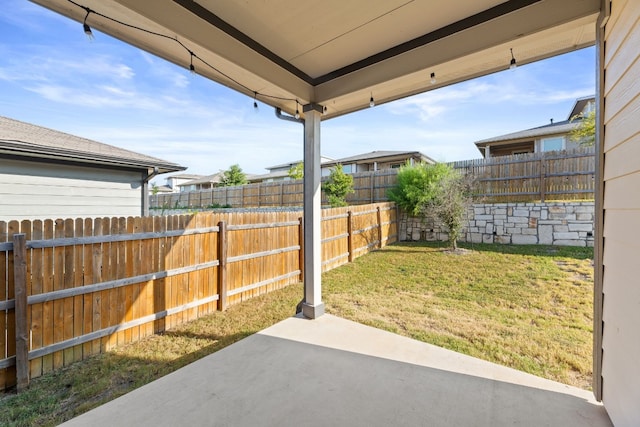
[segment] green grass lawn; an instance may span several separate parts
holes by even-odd
[[[329,313],[468,354],[548,378],[585,388],[590,386],[592,335],[592,249],[536,246],[461,245],[470,250],[462,254],[448,253],[436,244],[422,243],[400,243],[370,254],[323,275],[323,296]],[[167,332],[75,364],[67,368],[33,380],[29,389],[19,395],[9,392],[0,395],[0,426],[55,425],[151,381],[292,315],[302,293],[302,285],[293,285],[286,288],[232,307],[223,313],[216,313]]]
[[[470,250],[462,254],[449,253],[436,244],[420,243],[400,243],[358,259],[353,263],[324,274],[324,299],[330,313],[346,318],[554,380],[584,388],[590,388],[592,365],[593,266],[591,248],[530,246],[461,245]]]

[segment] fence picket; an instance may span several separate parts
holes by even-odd
[[[82,298],[82,333],[86,334],[93,331],[93,295],[87,292]],[[93,256],[93,245],[87,244],[83,246],[82,271],[82,286],[92,283],[94,262],[92,258]],[[93,219],[84,219],[83,232],[85,236],[93,236]],[[90,357],[93,353],[92,343],[89,342],[82,345],[82,358]]]
[[[8,290],[7,275],[12,273],[8,270],[7,259],[9,255],[9,250],[0,250],[0,302],[8,301]],[[6,324],[8,312],[10,310],[2,310],[0,313],[0,359],[4,360],[8,357],[6,343]],[[4,389],[12,385],[8,381],[8,371],[13,368],[2,368],[0,371],[0,389]],[[0,222],[0,243],[4,243],[8,241],[8,236],[7,223],[3,222]]]
[[[31,292],[27,295],[35,295],[43,293],[43,249],[31,249]],[[30,322],[31,328],[30,349],[42,348],[43,304],[34,304],[30,306],[31,318]],[[39,357],[31,360],[30,365],[30,372],[31,378],[36,378],[42,375],[42,358]],[[43,240],[43,222],[40,220],[34,220],[32,226],[32,231],[31,238],[35,240]]]

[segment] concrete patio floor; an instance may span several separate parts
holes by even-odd
[[[268,426],[520,426],[612,426],[603,406],[595,402],[591,392],[568,386],[329,315],[325,315],[315,320],[308,320],[297,317],[290,318],[63,424],[67,426]]]

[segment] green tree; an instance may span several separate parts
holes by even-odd
[[[301,162],[291,167],[288,172],[288,176],[292,179],[303,179],[304,175],[304,164]]]
[[[452,168],[450,168],[448,173],[442,176],[438,184],[438,189],[433,200],[426,206],[427,212],[431,212],[442,221],[442,222],[448,229],[448,242],[452,250],[457,250],[457,241],[460,236],[463,226],[464,219],[467,211],[471,203],[471,185],[468,179],[460,172]]]
[[[346,195],[354,192],[353,185],[353,177],[343,171],[342,166],[339,164],[332,168],[328,178],[322,185],[322,189],[327,196],[330,205],[333,207],[347,206]]]
[[[227,170],[223,171],[223,174],[221,182],[221,186],[234,186],[246,184],[248,182],[246,176],[238,164],[234,164]]]
[[[425,207],[436,197],[442,177],[450,173],[450,167],[443,163],[432,164],[422,163],[412,165],[407,162],[399,171],[397,177],[397,183],[395,187],[391,188],[388,192],[389,199],[393,201],[402,209],[411,215],[418,216],[422,214]]]
[[[431,213],[436,217],[448,228],[449,244],[452,250],[457,249],[457,241],[461,232],[465,215],[471,200],[471,184],[467,178],[450,166],[443,163],[431,164],[422,163],[415,165],[407,164],[398,171],[398,183],[388,193],[389,199],[393,201],[402,209],[414,216],[424,216]]]
[[[580,120],[579,125],[570,132],[570,139],[578,143],[583,146],[593,146],[595,143],[595,120],[596,114],[595,110],[592,110],[585,115],[577,115],[571,118],[571,121]]]
[[[152,189],[151,188],[152,195],[157,195],[159,192],[159,187],[156,183],[152,183],[151,185]]]

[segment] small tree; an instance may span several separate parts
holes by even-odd
[[[451,249],[456,250],[459,236],[462,229],[464,217],[471,200],[470,193],[471,185],[464,175],[444,163],[432,164],[421,163],[417,165],[408,164],[402,167],[398,174],[398,184],[388,192],[390,200],[394,201],[397,205],[411,215],[420,216],[430,213],[437,217],[448,229],[449,242]]]
[[[292,179],[303,179],[304,175],[304,164],[301,162],[291,167],[288,172],[288,176]]]
[[[339,164],[331,169],[329,177],[322,185],[322,190],[326,193],[330,205],[333,207],[347,206],[346,195],[354,192],[353,185],[353,177],[343,171],[342,166]]]
[[[159,187],[156,183],[152,183],[151,185],[152,189],[151,188],[152,195],[157,195],[159,192]]]
[[[595,143],[595,110],[592,110],[585,115],[577,115],[571,118],[571,121],[580,120],[580,122],[578,126],[570,132],[570,139],[578,143],[583,146],[593,146]]]
[[[221,182],[221,186],[234,186],[246,184],[247,180],[246,176],[238,164],[234,164],[227,170],[223,171],[223,174]]]
[[[438,185],[438,190],[433,199],[427,206],[427,211],[433,212],[442,222],[448,229],[448,240],[451,250],[457,250],[457,241],[462,231],[464,218],[467,210],[471,202],[470,193],[470,184],[463,174],[450,167],[448,173],[442,176]]]

